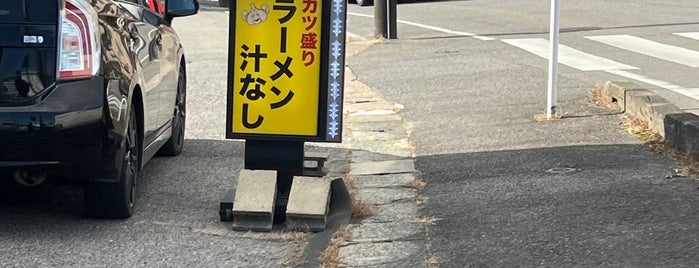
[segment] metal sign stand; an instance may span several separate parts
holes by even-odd
[[[276,223],[282,223],[286,221],[286,210],[294,176],[317,177],[322,177],[326,175],[324,164],[328,158],[327,154],[314,154],[304,155],[304,142],[298,141],[282,141],[260,140],[248,139],[245,143],[245,169],[252,170],[276,170],[276,190],[274,221]],[[230,189],[222,199],[220,205],[220,212],[221,221],[228,222],[233,220],[232,210],[235,197],[235,193]],[[305,162],[312,165],[305,166]]]
[[[303,175],[304,156],[304,142],[298,141],[276,141],[247,139],[245,143],[245,169],[254,170],[277,170],[277,190],[275,208],[274,222],[279,223],[286,221],[285,213],[294,176],[299,176]]]

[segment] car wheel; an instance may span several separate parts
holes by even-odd
[[[172,133],[169,139],[159,151],[159,155],[168,156],[175,156],[180,155],[183,149],[186,117],[186,72],[184,66],[180,67],[174,113],[171,125]]]
[[[373,4],[373,0],[356,0],[357,5],[362,6],[369,6]]]
[[[140,159],[140,142],[138,138],[138,126],[137,122],[136,111],[132,104],[125,141],[123,142],[124,156],[121,160],[122,162],[122,171],[119,181],[115,183],[99,182],[92,182],[85,186],[85,194],[86,208],[88,215],[92,217],[109,218],[127,218],[131,216],[134,210],[136,186],[138,175]]]
[[[231,0],[218,0],[218,3],[220,7],[230,7]]]

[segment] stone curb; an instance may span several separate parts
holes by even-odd
[[[419,193],[416,189],[408,188],[409,183],[415,180],[417,174],[411,149],[409,134],[401,113],[403,106],[384,99],[379,92],[363,83],[346,66],[345,79],[345,103],[344,112],[347,137],[343,137],[345,147],[351,152],[349,169],[347,174],[356,180],[358,199],[375,206],[376,210],[374,215],[357,224],[351,224],[352,239],[346,244],[340,247],[339,256],[342,262],[341,267],[423,267],[428,258],[427,227],[415,222],[420,214],[420,209],[415,201]],[[347,58],[379,42],[375,40],[365,40],[361,42],[348,42]]]
[[[662,136],[665,142],[676,148],[680,151],[691,155],[695,158],[699,158],[699,116],[691,113],[687,113],[665,99],[647,89],[641,87],[631,82],[623,82],[607,81],[602,88],[602,96],[613,103],[617,103],[621,112],[631,115],[641,120],[648,122],[650,130]]]

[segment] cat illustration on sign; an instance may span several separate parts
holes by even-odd
[[[250,25],[253,26],[261,23],[267,20],[267,16],[269,12],[269,9],[267,5],[263,4],[262,4],[260,8],[256,8],[254,3],[252,3],[251,6],[251,10],[249,11],[245,10],[242,12],[242,16],[245,21]]]

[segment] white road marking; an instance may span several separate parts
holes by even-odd
[[[699,100],[699,88],[686,88],[667,82],[651,78],[638,74],[632,73],[627,71],[619,70],[608,70],[605,72],[612,74],[620,76],[642,82],[655,86],[666,89],[673,92],[683,95],[696,100]]]
[[[559,63],[563,64],[576,69],[583,71],[619,70],[626,69],[637,69],[639,68],[583,52],[564,45],[559,45]],[[526,38],[524,39],[502,39],[502,41],[509,44],[534,54],[545,59],[548,59],[549,41],[543,38]]]
[[[676,92],[683,95],[699,100],[699,88],[682,88],[684,89],[679,89],[673,90]]]
[[[662,88],[688,97],[699,100],[699,88],[685,88],[671,83],[623,70],[634,70],[639,68],[594,55],[563,45],[559,44],[559,63],[563,64],[581,71],[604,71],[608,73],[638,81]],[[585,38],[623,49],[693,67],[699,67],[699,52],[675,46],[668,45],[628,35],[610,35],[606,36],[586,36]],[[502,39],[502,41],[548,60],[549,40],[542,38],[526,38],[524,39]],[[439,27],[401,20],[396,22],[454,35],[472,37],[480,40],[491,41],[497,39],[470,33],[451,30]],[[688,32],[686,33],[673,33],[676,35],[699,40],[699,32]],[[361,17],[373,18],[373,15],[349,12],[346,14]]]
[[[371,15],[358,13],[351,12],[347,12],[348,15],[352,15],[362,17],[372,18],[375,16]]]
[[[699,40],[699,32],[687,32],[685,33],[673,33],[676,35],[685,37],[693,39]]]
[[[353,32],[346,31],[346,36],[348,40],[365,40],[365,38],[357,34],[351,33]]]
[[[699,52],[684,48],[660,43],[637,37],[629,35],[608,35],[604,36],[586,36],[585,38],[626,50],[681,64],[692,67],[699,67]]]
[[[459,36],[463,36],[470,37],[481,40],[488,41],[497,40],[494,38],[488,37],[466,32],[456,31],[443,28],[439,27],[422,24],[408,21],[401,20],[397,20],[397,23],[400,23],[413,26],[422,28],[436,31],[454,35]],[[358,13],[349,12],[346,14],[350,15],[362,17],[373,18],[373,15],[362,14]]]
[[[635,80],[649,84],[655,86],[680,93],[680,92],[686,88],[671,83],[651,78],[638,74],[632,73],[627,71],[619,70],[606,70],[607,73],[609,73],[620,76]]]
[[[559,45],[559,62],[576,69],[583,71],[602,71],[619,76],[638,81],[671,91],[691,98],[699,100],[699,89],[695,88],[687,88],[660,80],[655,79],[642,75],[633,73],[625,70],[634,69],[638,68],[600,57],[583,52],[563,45]],[[542,38],[529,38],[527,39],[503,39],[502,41],[546,59],[548,59],[549,41]]]

